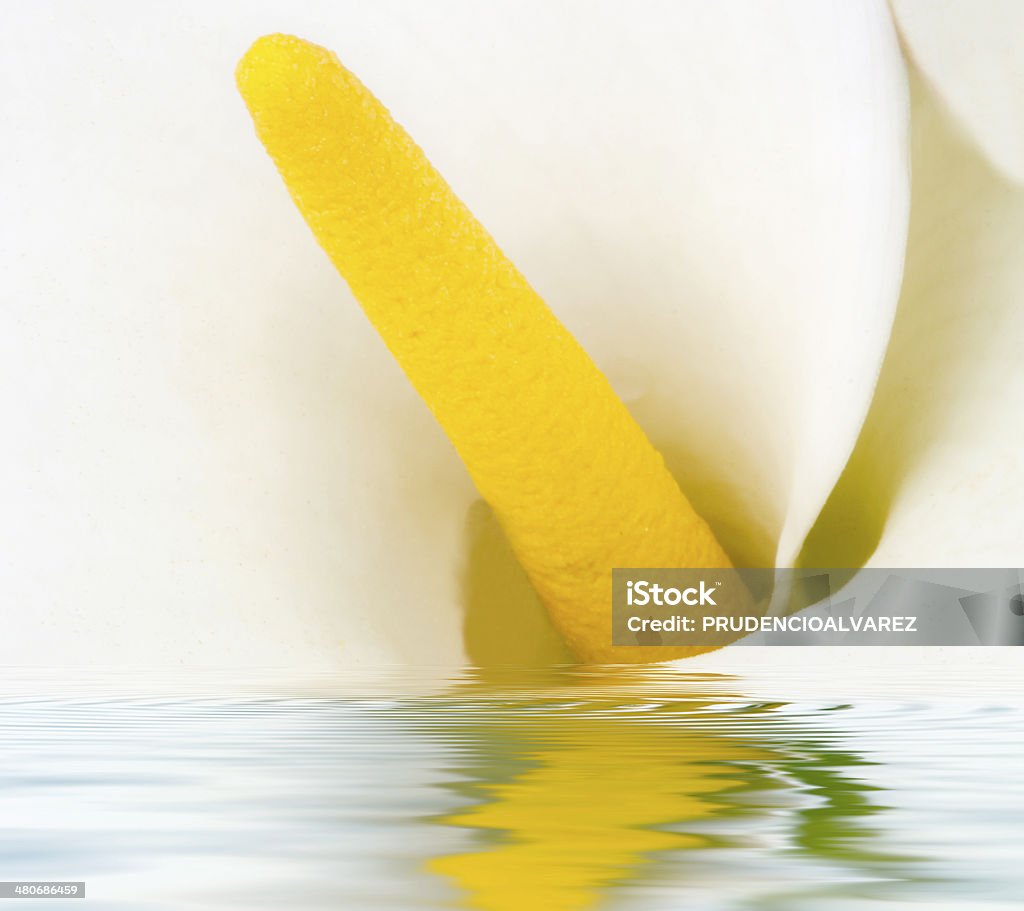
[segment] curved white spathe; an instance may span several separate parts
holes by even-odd
[[[957,119],[996,167],[1018,183],[1024,182],[1024,53],[1021,48],[1024,31],[1024,5],[1016,0],[891,0],[900,32],[914,61]]]
[[[871,564],[879,566],[944,566],[1019,567],[1024,565],[1024,369],[1024,261],[1020,254],[1024,225],[1024,190],[999,174],[960,137],[935,96],[924,88],[917,92],[914,113],[915,186],[905,288],[883,377],[868,425],[873,435],[888,447],[900,472],[887,522]]]
[[[26,4],[6,17],[0,60],[9,89],[0,103],[5,122],[19,124],[6,146],[2,357],[4,429],[0,596],[8,609],[0,663],[272,664],[308,667],[388,662],[445,663],[461,660],[467,521],[475,493],[453,452],[308,234],[256,139],[233,84],[233,63],[260,33],[289,30],[331,47],[388,104],[606,372],[679,473],[683,485],[743,562],[789,562],[835,481],[858,432],[888,335],[901,268],[907,204],[905,76],[887,10],[879,2],[742,3],[314,3],[182,4],[152,10],[114,1],[58,12]]]

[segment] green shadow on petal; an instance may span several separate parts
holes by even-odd
[[[904,282],[889,345],[871,406],[850,459],[805,542],[797,565],[804,567],[859,567],[866,564],[878,547],[895,503],[931,450],[957,437],[955,410],[949,406],[972,380],[973,359],[983,347],[983,335],[997,323],[990,303],[974,301],[969,277],[991,266],[992,254],[984,231],[974,230],[977,219],[995,218],[1009,190],[963,134],[918,74],[911,70],[913,190]]]
[[[506,665],[537,667],[575,663],[575,659],[562,639],[512,551],[503,531],[489,506],[479,499],[469,509],[466,522],[467,556],[463,579],[464,599],[463,633],[466,652],[471,663],[479,668]]]

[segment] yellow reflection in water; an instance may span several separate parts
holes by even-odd
[[[458,888],[466,907],[479,911],[574,911],[591,908],[620,888],[657,879],[656,864],[676,863],[673,889],[685,889],[685,868],[678,865],[681,852],[698,850],[721,871],[737,869],[733,851],[769,822],[773,843],[783,843],[787,858],[799,857],[855,879],[911,876],[913,858],[894,856],[882,849],[870,820],[886,810],[856,770],[870,761],[839,747],[830,722],[807,726],[780,704],[758,703],[723,691],[724,680],[654,671],[605,673],[593,669],[518,680],[515,673],[474,679],[440,698],[420,702],[417,717],[458,752],[459,784],[451,786],[470,803],[437,822],[474,832],[474,849],[434,858],[426,867]]]
[[[517,733],[537,745],[529,758],[536,764],[507,781],[482,785],[485,801],[445,818],[445,823],[494,833],[495,839],[481,850],[433,859],[428,868],[450,879],[467,897],[469,907],[483,911],[542,909],[573,911],[594,906],[607,886],[633,876],[657,852],[707,847],[708,840],[700,835],[667,829],[714,817],[724,806],[716,797],[744,784],[730,763],[755,762],[767,755],[751,745],[725,737],[621,719],[566,716],[528,721]]]

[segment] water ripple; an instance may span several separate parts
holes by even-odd
[[[1024,788],[1020,788],[1024,704],[989,693],[971,698],[766,699],[764,681],[755,696],[736,678],[654,670],[570,669],[540,672],[381,672],[370,685],[324,674],[304,683],[257,676],[224,695],[215,675],[176,691],[157,680],[148,696],[95,685],[76,695],[32,696],[32,680],[0,700],[0,879],[85,880],[91,908],[317,908],[401,909],[461,907],[485,911],[601,908],[796,911],[883,909],[913,901],[930,908],[1020,908],[1024,871],[1014,860],[1024,833]]]

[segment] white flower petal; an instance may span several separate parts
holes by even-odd
[[[891,0],[901,34],[913,59],[956,117],[995,165],[1017,182],[1024,182],[1024,54],[1021,42],[1024,31],[1024,4],[1015,0]]]
[[[830,565],[829,540],[833,554],[854,542],[859,552],[846,552],[853,559],[867,558],[878,541],[871,564],[884,567],[945,566],[1010,567],[1024,566],[1024,424],[1024,366],[1020,346],[1024,335],[1024,261],[1019,253],[1024,230],[1024,191],[993,170],[959,134],[935,95],[919,85],[914,93],[914,191],[905,287],[877,395],[852,462],[822,520],[828,531],[815,529],[820,551],[811,564]]]
[[[463,658],[463,606],[479,565],[503,559],[472,510],[475,494],[454,454],[307,233],[257,142],[232,82],[233,63],[259,33],[290,30],[331,47],[392,109],[608,373],[729,546],[747,563],[791,559],[853,446],[887,337],[900,272],[906,207],[904,74],[887,11],[878,3],[752,2],[742,4],[352,3],[187,3],[147,10],[130,3],[62,8],[23,4],[2,31],[3,121],[19,124],[6,149],[3,390],[8,446],[3,456],[2,600],[17,612],[0,643],[0,662],[318,664],[389,661],[443,663]],[[531,654],[554,654],[544,619],[534,614],[515,632]]]

